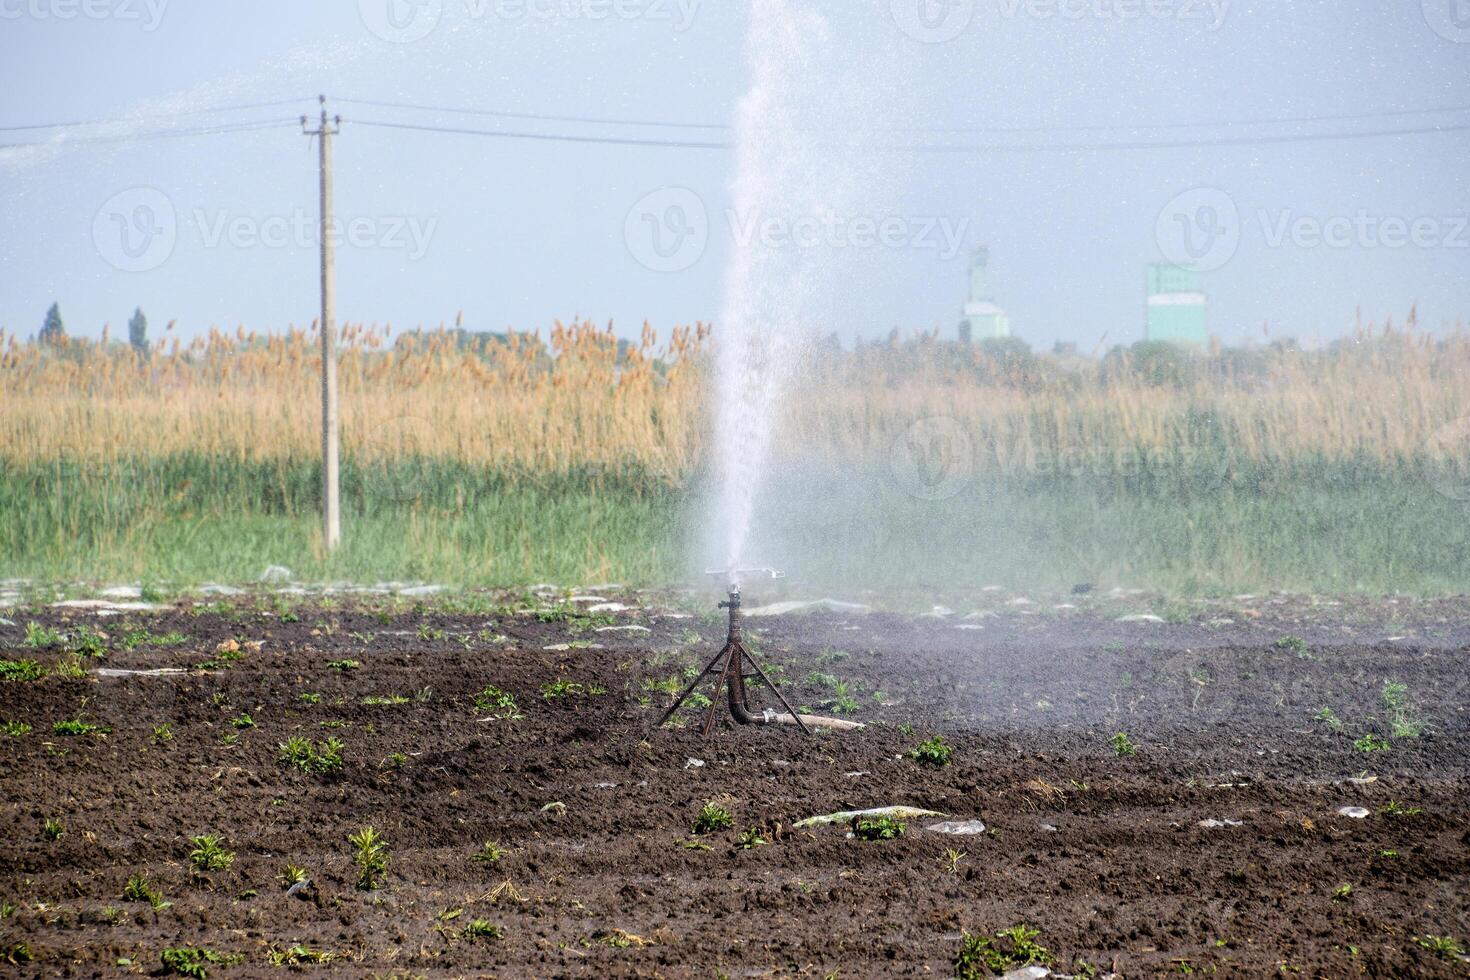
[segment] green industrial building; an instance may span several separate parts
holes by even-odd
[[[1150,341],[1165,341],[1183,344],[1203,346],[1208,343],[1206,295],[1199,290],[1196,275],[1192,270],[1169,264],[1155,264],[1148,267],[1148,300],[1146,326],[1146,339]]]

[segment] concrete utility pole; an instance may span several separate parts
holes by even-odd
[[[336,115],[329,123],[324,95],[319,97],[321,105],[320,126],[315,130],[307,129],[307,116],[301,116],[303,133],[319,138],[320,196],[320,236],[322,391],[322,509],[324,545],[329,553],[337,549],[341,540],[339,501],[339,427],[335,325],[335,275],[333,234],[332,157],[332,137],[340,131],[341,117]]]

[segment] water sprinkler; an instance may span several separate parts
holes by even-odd
[[[712,732],[722,693],[726,693],[729,711],[736,722],[743,725],[795,724],[806,734],[811,735],[808,723],[825,728],[848,729],[862,727],[854,723],[797,714],[743,643],[740,578],[758,575],[774,579],[783,577],[782,573],[770,568],[745,568],[713,571],[707,573],[726,580],[728,598],[718,606],[729,611],[727,642],[666,712],[655,727],[660,727],[668,721],[711,672],[717,674],[716,686],[702,728],[703,736],[708,737]],[[770,688],[785,709],[784,714],[768,709],[757,712],[750,709],[746,683],[757,679]],[[754,672],[746,673],[747,664]]]

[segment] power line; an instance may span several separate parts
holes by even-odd
[[[141,141],[158,139],[194,137],[229,133],[248,132],[299,125],[299,119],[284,120],[264,120],[225,124],[189,129],[158,130],[146,132],[105,136],[84,136],[22,142],[0,143],[0,150],[14,148],[47,146],[60,148],[70,146]]]
[[[854,149],[932,154],[943,153],[1026,152],[1077,152],[1119,150],[1140,150],[1339,141],[1470,131],[1468,123],[1449,126],[1406,128],[1384,130],[1264,136],[1217,137],[1213,138],[1089,143],[983,143],[961,144],[855,144]],[[727,141],[664,140],[658,139],[479,129],[369,120],[351,120],[358,126],[512,139],[690,149],[731,149],[734,145]]]
[[[315,102],[315,99],[298,98],[292,99],[207,107],[198,109],[179,110],[170,114],[177,116],[199,115],[220,112],[242,111],[296,105],[309,101]],[[0,132],[14,132],[53,129],[61,129],[108,125],[137,123],[139,118],[118,117],[118,118],[7,126],[0,127]]]
[[[1325,114],[1267,118],[1217,120],[1213,121],[1128,124],[1099,124],[1041,127],[901,127],[875,130],[881,132],[920,132],[938,134],[1035,134],[1081,132],[1134,132],[1142,130],[1167,130],[1358,121],[1428,115],[1470,112],[1470,105],[1387,110],[1362,113]],[[510,119],[595,125],[617,125],[724,131],[734,129],[730,124],[574,115],[559,115],[390,101],[341,98],[334,101],[372,107],[437,112]]]
[[[349,120],[353,125],[358,126],[505,138],[560,142],[565,142],[700,149],[729,149],[734,145],[728,142],[665,140],[617,137],[490,130],[366,120]]]
[[[380,108],[419,110],[523,120],[604,125],[622,125],[692,129],[728,130],[732,126],[724,123],[711,124],[679,121],[546,114],[461,107],[439,106],[400,102],[335,98],[337,102]]]

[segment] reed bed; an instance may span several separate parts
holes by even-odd
[[[789,454],[852,462],[883,455],[916,419],[944,418],[972,441],[977,468],[998,470],[1120,448],[1165,458],[1207,445],[1250,461],[1369,460],[1395,467],[1423,455],[1450,424],[1470,414],[1470,337],[1365,330],[1328,352],[1269,349],[1243,357],[1222,352],[1183,361],[1189,374],[1159,381],[1123,354],[1109,364],[1044,358],[1009,366],[985,348],[943,344],[926,337],[893,345],[810,353],[804,383],[786,400],[781,445]],[[464,343],[452,330],[407,336],[389,346],[386,329],[349,325],[342,332],[340,374],[344,454],[372,461],[412,455],[531,475],[634,465],[679,486],[702,467],[709,428],[706,377],[709,327],[677,328],[664,346],[646,325],[640,343],[620,343],[609,329],[580,323],[554,326],[547,337],[511,333],[504,341]],[[75,342],[60,350],[11,341],[0,355],[0,458],[22,463],[65,453],[88,459],[192,453],[242,460],[311,460],[319,452],[319,347],[314,329],[259,336],[240,329],[234,335],[213,331],[186,344],[161,341],[146,360],[126,346]]]
[[[362,578],[377,574],[508,581],[545,576],[677,578],[694,533],[687,519],[709,468],[711,329],[703,323],[621,342],[610,328],[576,321],[539,334],[478,335],[448,329],[393,337],[387,328],[350,324],[341,330],[339,375],[349,547],[333,560],[321,553],[314,527],[319,446],[319,338],[313,328],[269,334],[211,331],[188,342],[165,338],[145,354],[107,340],[46,346],[0,337],[0,503],[11,517],[0,526],[0,574],[230,576],[288,550],[297,562]],[[1142,585],[1181,580],[1221,588],[1291,580],[1310,586],[1444,588],[1470,584],[1462,555],[1463,495],[1470,491],[1470,336],[1366,326],[1327,350],[1182,351],[1144,345],[1096,359],[1032,354],[1011,344],[949,344],[927,334],[851,350],[813,346],[782,409],[771,493],[790,504],[789,486],[877,489],[855,506],[865,524],[919,528],[955,551],[945,573],[990,574],[998,566],[973,559],[974,551],[1028,555],[1016,576],[1048,565],[1036,548],[1055,547],[1051,578],[1090,577]],[[895,459],[930,452],[936,430],[955,459],[921,460],[913,466],[964,466],[965,491],[915,510],[891,478]],[[832,509],[825,489],[801,506]],[[976,531],[978,511],[1001,515]]]

